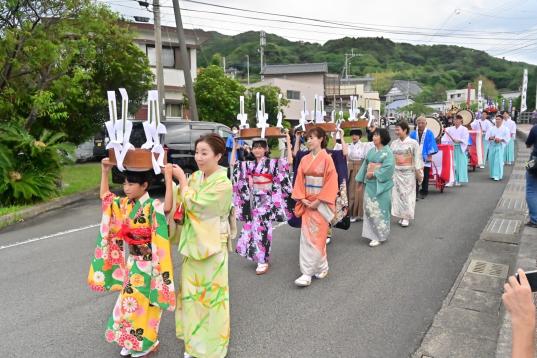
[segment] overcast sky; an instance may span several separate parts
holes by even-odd
[[[309,1],[301,0],[293,1],[285,0],[257,1],[235,0],[200,0],[196,3],[188,0],[180,0],[185,28],[199,28],[231,35],[250,30],[274,33],[293,41],[324,42],[346,36],[355,37],[368,37],[383,36],[397,42],[407,42],[415,44],[451,44],[483,50],[491,55],[512,60],[537,64],[537,0],[382,0],[372,1],[354,0]],[[99,0],[109,4],[115,10],[130,18],[135,15],[149,17],[153,22],[153,13],[141,8],[136,0]],[[174,26],[172,0],[160,0],[162,7],[162,24]],[[198,2],[242,9],[286,15],[287,17],[247,12],[201,4]],[[306,19],[318,19],[326,22],[311,21]]]

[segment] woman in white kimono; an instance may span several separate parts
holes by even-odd
[[[510,129],[504,125],[502,115],[497,115],[495,119],[496,125],[491,127],[487,132],[485,137],[488,142],[489,152],[488,158],[489,162],[490,176],[493,180],[499,181],[503,178],[504,156],[504,152],[511,138]]]
[[[393,216],[399,218],[399,224],[404,227],[408,227],[410,220],[414,219],[416,196],[416,180],[421,184],[423,177],[423,169],[424,165],[419,145],[417,141],[409,137],[409,124],[405,121],[400,121],[395,126],[395,133],[397,137],[390,145],[395,159],[395,170],[393,178],[394,183],[394,187],[392,191],[392,205],[391,212]]]

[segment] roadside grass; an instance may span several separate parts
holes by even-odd
[[[62,171],[62,186],[59,197],[75,194],[99,187],[101,175],[101,164],[97,161],[92,163],[84,163],[65,166]]]
[[[75,194],[84,192],[93,189],[98,189],[100,184],[101,172],[101,164],[98,162],[90,162],[65,166],[62,170],[62,187],[58,195],[50,199],[53,199]],[[31,207],[34,204],[28,204],[26,205],[15,205],[7,207],[0,207],[0,216],[16,213],[24,209]],[[112,188],[113,186],[110,178],[110,184]]]

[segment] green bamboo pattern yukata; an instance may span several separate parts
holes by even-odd
[[[186,353],[198,358],[217,358],[226,357],[230,334],[230,319],[228,273],[228,219],[231,208],[232,196],[232,186],[225,169],[221,169],[205,179],[201,171],[196,172],[190,177],[187,191],[178,201],[183,203],[185,219],[180,238],[179,251],[184,257],[176,313],[176,333],[178,338],[184,341]]]

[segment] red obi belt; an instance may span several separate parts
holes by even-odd
[[[148,244],[151,240],[152,232],[151,228],[130,228],[128,224],[123,224],[120,231],[116,235],[117,237],[122,239],[130,245],[139,245]]]
[[[254,174],[256,173],[252,174],[253,182],[254,185],[260,185],[271,184],[273,180],[273,176],[270,174]]]

